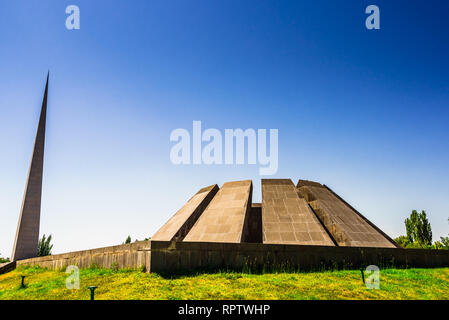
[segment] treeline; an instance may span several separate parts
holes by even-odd
[[[446,237],[440,237],[439,241],[432,242],[432,231],[430,223],[427,218],[426,212],[424,210],[420,212],[413,210],[409,218],[404,221],[406,230],[406,234],[398,237],[394,239],[398,244],[404,248],[412,248],[435,249],[449,249],[449,235]]]

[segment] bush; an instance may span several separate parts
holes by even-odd
[[[47,239],[44,233],[43,238],[39,240],[38,247],[38,252],[37,256],[46,256],[51,255],[51,251],[53,246],[53,244],[50,244],[52,237],[52,235],[49,235]]]
[[[396,238],[393,240],[403,248],[407,248],[410,243],[408,237],[406,236],[400,236]]]

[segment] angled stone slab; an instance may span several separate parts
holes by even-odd
[[[397,246],[380,232],[375,226],[360,215],[350,206],[326,187],[318,183],[304,180],[298,180],[297,189],[313,209],[339,246],[362,247],[377,247],[394,248]]]
[[[215,184],[201,189],[179,210],[158,230],[152,238],[152,240],[167,241],[182,241],[209,204],[220,188]]]
[[[248,234],[247,232],[248,237],[246,238],[246,242],[251,243],[262,243],[263,239],[262,230],[262,203],[252,203],[251,208],[248,219],[247,228]]]
[[[251,208],[252,184],[251,180],[228,182],[223,185],[204,212],[184,239],[184,241],[197,242],[223,242],[236,243],[245,242],[248,237],[248,219]]]
[[[262,179],[262,215],[263,243],[280,244],[322,245],[334,246],[334,243],[322,225],[304,199],[300,197],[294,184],[290,179]]]

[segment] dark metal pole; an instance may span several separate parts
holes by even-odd
[[[362,280],[365,285],[364,272],[363,268],[362,267],[360,270],[361,271],[362,279]]]
[[[88,288],[90,289],[91,297],[90,301],[91,300],[94,300],[94,292],[97,287],[95,286],[89,286]]]
[[[23,274],[21,277],[21,288],[24,288],[25,286],[24,281],[25,277]]]

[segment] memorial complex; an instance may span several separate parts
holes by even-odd
[[[282,266],[296,269],[357,268],[373,264],[381,266],[412,267],[447,267],[449,263],[449,251],[443,250],[403,249],[380,229],[324,184],[300,179],[295,185],[291,179],[261,179],[262,203],[252,203],[253,182],[249,180],[226,182],[220,187],[216,184],[202,188],[187,201],[154,235],[150,240],[108,247],[41,257],[37,257],[39,234],[48,89],[48,74],[39,121],[13,248],[11,263],[0,266],[0,273],[8,271],[18,265],[38,265],[54,269],[72,265],[88,267],[94,264],[106,268],[113,266],[135,268],[144,267],[147,272],[176,272],[199,269],[215,269],[276,268]]]

